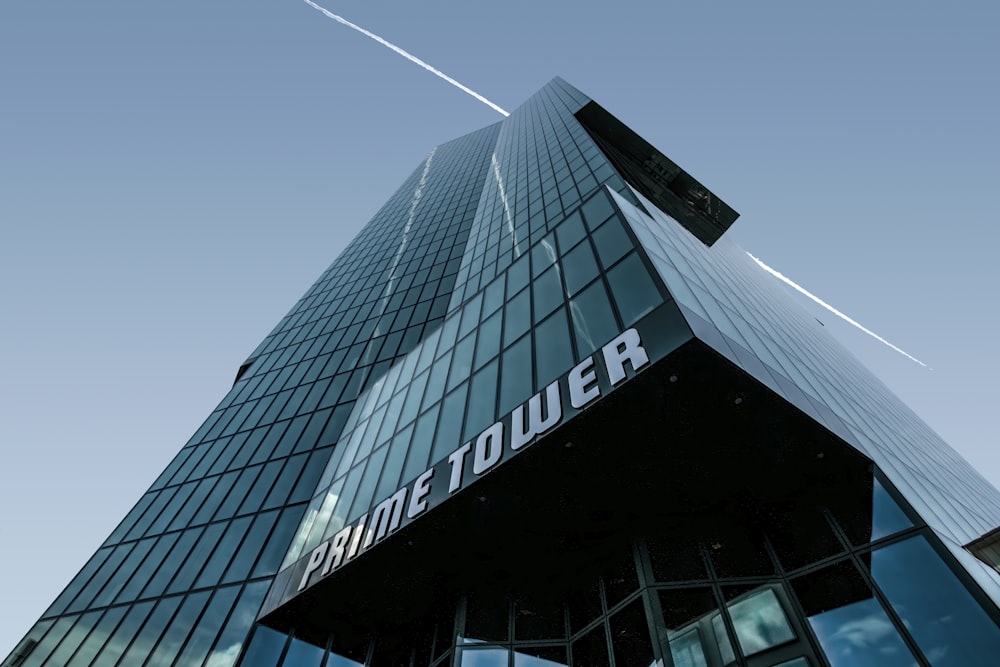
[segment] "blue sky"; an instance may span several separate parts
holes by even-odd
[[[497,120],[495,111],[299,1],[47,2],[10,1],[0,4],[0,452],[0,654],[6,654],[222,397],[247,354],[434,145]],[[513,108],[557,73],[590,95],[741,212],[731,235],[762,260],[933,367],[929,372],[818,309],[829,329],[994,484],[1000,483],[994,379],[1000,371],[994,340],[1000,321],[993,292],[1000,284],[995,252],[1000,228],[993,195],[1000,175],[1000,94],[997,83],[999,8],[995,3],[740,3],[513,1],[503,3],[389,1],[320,3],[386,37],[506,108]]]

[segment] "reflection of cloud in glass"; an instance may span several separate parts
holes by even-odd
[[[559,662],[520,652],[515,652],[514,657],[514,667],[565,667],[565,662]]]
[[[754,593],[742,600],[729,604],[728,607],[743,654],[749,656],[770,648],[795,639],[795,635],[790,626],[778,600],[773,590],[767,589]]]
[[[214,650],[208,657],[204,667],[231,667],[235,662],[239,655],[242,644],[240,641],[226,648]]]
[[[508,661],[507,657],[508,653],[507,649],[501,648],[490,648],[486,649],[463,649],[461,652],[461,667],[507,667]]]
[[[892,625],[886,618],[874,614],[845,623],[833,634],[832,638],[845,641],[860,648],[866,648],[877,644],[888,635],[895,631]],[[881,648],[890,652],[896,652],[896,647],[889,646]]]
[[[913,658],[878,602],[871,598],[812,616],[808,619],[832,667],[910,667],[913,663]]]

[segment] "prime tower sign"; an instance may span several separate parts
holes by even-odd
[[[571,370],[469,441],[456,448],[446,459],[436,463],[411,482],[377,504],[367,513],[315,547],[308,557],[301,559],[292,567],[291,581],[298,581],[293,594],[303,591],[338,569],[403,526],[467,487],[546,433],[560,425],[569,416],[562,406],[566,397],[573,410],[582,410],[602,396],[600,375],[612,389],[651,362],[637,328],[630,328],[603,346],[598,354],[587,357]]]

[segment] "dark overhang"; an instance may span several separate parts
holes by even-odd
[[[706,245],[711,246],[733,224],[739,214],[685,171],[595,102],[591,101],[576,113],[576,117],[615,167],[628,182],[662,210],[674,218]]]
[[[827,506],[846,507],[842,515],[870,521],[872,467],[870,461],[702,343],[692,340],[583,412],[416,522],[406,525],[358,558],[281,606],[271,608],[261,623],[317,643],[331,634],[346,646],[370,636],[407,636],[458,593],[509,586],[571,591],[587,575],[600,573],[629,541],[655,528],[711,526],[716,520],[766,521],[775,506],[821,498]]]

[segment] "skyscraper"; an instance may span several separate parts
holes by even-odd
[[[2,665],[323,665],[488,666],[601,665],[992,665],[1000,645],[1000,588],[993,531],[1000,525],[1000,495],[842,349],[724,234],[737,216],[722,200],[582,93],[556,78],[502,122],[437,147],[240,367],[232,390]]]

